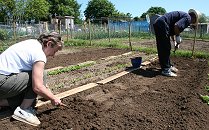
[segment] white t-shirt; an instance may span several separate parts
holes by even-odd
[[[38,61],[42,61],[46,63],[47,59],[46,60],[46,56],[42,49],[42,46],[37,40],[33,39],[29,39],[15,44],[11,46],[7,49],[1,54],[0,55],[0,74],[9,75],[12,73],[19,73],[23,71],[28,71],[32,70],[33,64]]]

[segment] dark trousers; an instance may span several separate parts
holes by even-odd
[[[169,69],[171,66],[170,57],[171,45],[169,33],[169,27],[166,22],[160,19],[157,19],[153,26],[154,26],[155,33],[156,39],[157,48],[159,61],[162,71],[163,70]]]

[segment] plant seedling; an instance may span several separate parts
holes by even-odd
[[[209,93],[209,86],[207,85],[206,84],[205,88]]]
[[[203,102],[207,103],[209,106],[209,96],[207,95],[203,96],[205,95],[200,95],[201,98]]]

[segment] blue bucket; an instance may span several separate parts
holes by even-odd
[[[133,68],[137,68],[140,67],[140,66],[142,62],[142,57],[133,57],[135,58],[131,58],[131,63]]]

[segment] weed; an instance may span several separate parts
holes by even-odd
[[[207,103],[209,106],[209,96],[207,95],[200,95],[201,98],[203,102]]]
[[[209,86],[207,85],[206,84],[205,88],[209,93]]]

